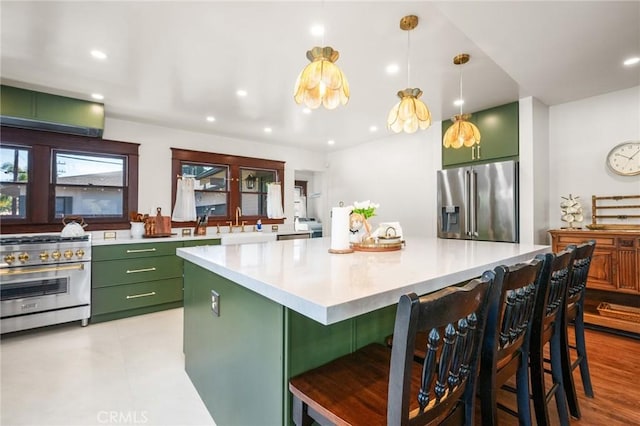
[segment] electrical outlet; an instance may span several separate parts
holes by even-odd
[[[211,290],[211,307],[213,312],[215,316],[220,316],[220,295],[216,292],[213,290]]]
[[[278,225],[272,225],[271,228],[272,232],[277,232],[278,230]]]

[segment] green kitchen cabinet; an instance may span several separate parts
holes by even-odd
[[[176,248],[220,244],[220,238],[208,238],[179,241],[154,241],[126,244],[94,246],[92,250],[92,323],[101,322],[183,306],[183,260],[176,255]]]
[[[185,260],[184,265],[184,339],[185,369],[207,408],[218,424],[231,426],[260,425],[291,426],[291,395],[287,388],[289,378],[374,342],[384,343],[385,337],[393,333],[396,305],[387,307],[330,325],[323,325],[220,276]],[[219,316],[212,311],[211,300],[212,290],[219,295]],[[251,405],[242,402],[251,400]]]
[[[470,121],[477,126],[481,134],[481,143],[473,147],[464,147],[457,149],[442,147],[442,168],[491,162],[497,160],[517,159],[519,152],[519,112],[518,101],[473,113]],[[442,120],[442,135],[453,124],[450,120]]]

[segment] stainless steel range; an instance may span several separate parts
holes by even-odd
[[[81,320],[83,326],[87,326],[91,313],[90,309],[91,291],[91,246],[90,235],[63,239],[59,234],[38,235],[0,237],[0,333],[4,333],[72,321]]]

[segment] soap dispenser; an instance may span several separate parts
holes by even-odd
[[[257,232],[261,232],[262,230],[262,224],[261,219],[258,219],[256,223],[256,230]]]

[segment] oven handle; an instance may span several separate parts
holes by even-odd
[[[17,270],[9,269],[4,270],[0,270],[0,274],[1,276],[30,274],[46,272],[53,272],[75,270],[84,270],[84,264],[75,264],[77,265],[59,266],[39,268],[33,268]]]
[[[156,248],[151,248],[149,249],[130,249],[126,250],[126,253],[134,253],[151,252],[155,252],[156,250]]]
[[[154,291],[146,293],[145,293],[133,295],[128,295],[127,294],[126,299],[132,299],[141,297],[145,297],[152,296],[156,295],[156,292]]]

